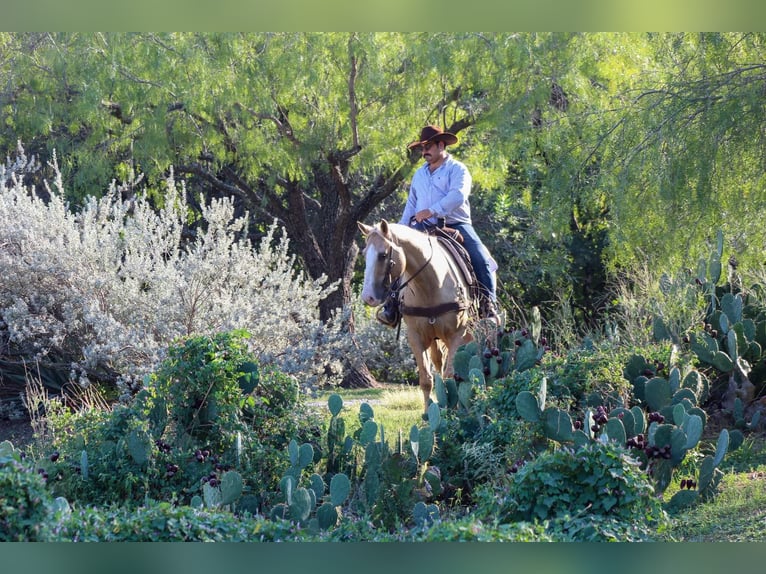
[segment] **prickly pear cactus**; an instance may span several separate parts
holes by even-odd
[[[522,391],[517,394],[515,401],[516,408],[520,416],[528,422],[539,422],[541,415],[541,410],[537,398],[534,394],[529,391]]]
[[[129,454],[135,463],[140,466],[144,466],[148,461],[152,452],[152,443],[150,435],[146,432],[134,428],[127,436],[127,446]]]
[[[440,518],[440,513],[438,507],[434,504],[427,504],[419,500],[415,505],[413,509],[413,519],[417,528],[424,528],[431,525]]]
[[[227,505],[232,504],[240,498],[243,490],[243,480],[241,475],[235,471],[227,471],[221,477],[220,489],[221,497],[221,505]]]

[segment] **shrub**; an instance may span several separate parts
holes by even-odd
[[[306,440],[317,432],[318,425],[306,411],[296,380],[271,367],[262,367],[246,347],[247,333],[239,331],[207,337],[193,337],[171,348],[167,358],[129,405],[119,404],[110,409],[83,408],[76,412],[54,407],[49,409],[46,435],[50,441],[39,454],[40,463],[51,476],[58,477],[52,486],[56,493],[84,504],[104,504],[118,499],[132,506],[147,499],[189,502],[194,495],[202,495],[205,483],[216,484],[225,472],[235,469],[242,475],[247,493],[255,496],[274,490],[286,465],[284,450],[290,438]],[[57,454],[54,461],[48,458],[54,450]]]
[[[610,443],[593,442],[574,451],[565,448],[542,453],[522,466],[515,474],[510,474],[505,484],[484,487],[477,495],[477,516],[493,516],[502,522],[522,520],[546,520],[593,515],[609,516],[627,522],[641,520],[655,527],[663,523],[666,516],[645,473],[639,469],[636,461],[629,457],[623,447]]]
[[[38,541],[45,537],[44,527],[52,501],[51,497],[46,488],[46,479],[42,473],[37,471],[29,460],[23,460],[8,441],[0,443],[0,542],[13,541]]]
[[[238,516],[229,512],[193,508],[188,506],[176,506],[167,502],[149,504],[133,509],[118,507],[97,508],[87,507],[73,509],[69,518],[56,533],[49,537],[49,541],[69,542],[227,542],[300,540],[301,533],[290,524],[282,521],[272,522],[250,516]]]
[[[520,469],[510,485],[510,495],[516,507],[517,514],[527,520],[556,518],[566,514],[571,515],[586,514],[609,515],[628,520],[640,519],[650,521],[659,521],[663,515],[660,503],[654,494],[654,489],[646,475],[622,447],[612,443],[593,442],[574,451],[564,448],[543,453]]]
[[[286,235],[279,237],[276,223],[270,227],[257,247],[247,240],[246,218],[236,216],[233,200],[216,200],[202,208],[202,217],[190,228],[186,192],[171,175],[165,183],[164,204],[158,211],[145,195],[122,199],[130,187],[113,184],[102,198],[89,197],[76,215],[66,204],[55,157],[52,166],[56,177],[47,202],[21,184],[22,178],[0,177],[0,268],[4,269],[0,290],[0,336],[29,359],[35,358],[78,381],[117,381],[125,392],[136,392],[144,376],[160,364],[165,349],[179,337],[243,329],[251,331],[250,349],[262,362],[275,364],[285,373],[297,375],[306,386],[336,381],[337,369],[327,368],[345,356],[348,339],[337,323],[321,323],[317,304],[337,287],[324,279],[311,280],[297,270]]]

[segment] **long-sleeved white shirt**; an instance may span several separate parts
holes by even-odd
[[[420,210],[429,209],[434,215],[428,220],[435,225],[437,218],[445,218],[446,224],[459,223],[471,223],[470,205],[468,199],[471,190],[472,180],[470,173],[465,165],[447,154],[445,161],[432,173],[427,162],[415,171],[411,184],[407,202],[400,223],[408,226],[412,217]]]

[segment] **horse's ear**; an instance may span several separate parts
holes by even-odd
[[[357,223],[359,228],[361,232],[365,237],[369,235],[373,228],[364,224],[364,223],[358,221]]]
[[[380,228],[381,232],[384,236],[388,236],[389,234],[389,225],[386,219],[382,219],[380,224]]]

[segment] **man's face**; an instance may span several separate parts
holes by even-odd
[[[440,156],[440,149],[438,143],[433,141],[425,144],[421,147],[421,152],[424,159],[426,161],[429,163],[433,163],[439,160]]]

